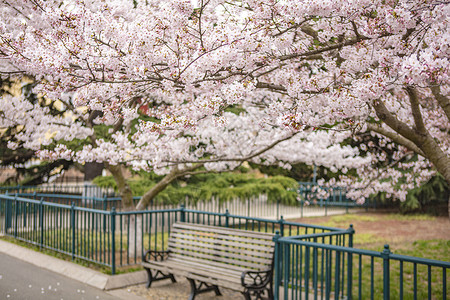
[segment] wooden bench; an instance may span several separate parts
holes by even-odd
[[[259,299],[273,299],[273,289],[272,285],[274,249],[273,234],[204,225],[185,223],[175,223],[170,234],[167,251],[147,251],[142,264],[147,272],[148,276],[148,289],[152,282],[167,279],[177,282],[174,275],[180,275],[185,277],[189,280],[191,288],[189,300],[193,300],[197,294],[213,291],[220,296],[219,286],[242,292],[246,299],[254,298]]]

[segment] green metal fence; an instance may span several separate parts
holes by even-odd
[[[301,218],[305,216],[317,216],[326,215],[334,213],[348,213],[349,209],[357,207],[350,199],[346,202],[338,201],[332,201],[332,199],[321,199],[315,203],[306,204],[303,200],[293,205],[289,205],[283,204],[278,201],[274,202],[270,201],[262,195],[261,197],[255,197],[248,199],[234,199],[226,202],[222,202],[218,199],[213,199],[206,201],[199,201],[196,199],[185,199],[182,204],[187,208],[198,210],[225,213],[227,208],[232,214],[250,217],[259,217],[279,219],[283,215],[292,218]],[[90,196],[82,195],[60,194],[37,192],[23,192],[15,193],[17,196],[32,199],[45,199],[43,201],[69,205],[74,202],[76,206],[98,209],[109,210],[114,207],[119,211],[121,208],[121,197],[107,197],[105,193],[103,197],[95,197],[91,195],[97,194],[102,195],[102,192],[95,193],[91,192]],[[171,209],[178,208],[180,204],[162,204],[155,202],[151,202],[146,209],[150,210]],[[139,196],[133,198],[136,203],[140,200]]]
[[[329,235],[308,235],[310,236],[286,237],[277,239],[276,244],[277,259],[285,268],[279,272],[279,276],[275,276],[275,299],[401,299],[447,299],[449,285],[447,277],[447,271],[450,267],[449,262],[392,254],[387,244],[382,252],[359,249],[351,247],[346,247],[324,243]],[[332,232],[333,236],[339,232]]]
[[[285,221],[283,218],[272,220],[235,215],[228,213],[217,213],[186,209],[182,206],[173,209],[148,210],[136,212],[121,212],[114,209],[108,210],[79,207],[73,204],[69,205],[44,201],[44,197],[38,198],[36,193],[36,199],[23,198],[16,195],[0,195],[0,233],[31,243],[40,247],[49,249],[69,255],[73,258],[79,258],[111,268],[113,274],[118,267],[140,264],[142,255],[147,250],[162,250],[166,247],[172,224],[179,220],[187,222],[207,224],[268,232],[280,231],[283,236],[304,234],[327,233],[339,230],[331,227],[319,226]],[[346,246],[345,241],[336,241],[337,245]],[[71,197],[62,199],[71,200]]]
[[[216,213],[187,209],[183,207],[161,210],[150,210],[135,212],[119,212],[114,209],[109,211],[48,202],[38,199],[29,199],[13,195],[0,195],[0,233],[38,246],[66,254],[73,259],[80,259],[105,266],[114,274],[118,268],[139,264],[144,250],[161,250],[166,249],[172,224],[177,221],[205,224],[265,232],[279,231],[281,237],[275,236],[275,274],[274,278],[275,298],[281,299],[446,299],[448,294],[447,270],[450,266],[449,262],[438,261],[394,254],[390,252],[388,247],[382,252],[371,251],[353,248],[353,228],[343,229],[290,222],[283,219],[273,220],[235,215],[228,212]]]

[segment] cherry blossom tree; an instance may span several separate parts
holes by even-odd
[[[343,170],[339,183],[352,188],[351,195],[358,200],[376,192],[385,191],[402,200],[408,189],[426,180],[437,170],[450,182],[449,134],[450,124],[449,77],[450,5],[448,1],[428,0],[363,0],[317,1],[313,0],[183,1],[111,1],[3,1],[0,12],[0,53],[7,66],[1,72],[32,74],[41,82],[39,90],[50,98],[57,98],[64,93],[72,93],[74,107],[85,107],[104,114],[95,120],[111,126],[119,120],[128,127],[144,107],[147,118],[139,120],[134,134],[114,133],[113,141],[101,141],[72,155],[80,160],[107,160],[112,166],[124,161],[137,168],[157,168],[168,173],[167,179],[198,170],[231,168],[241,161],[255,159],[270,162],[283,157],[302,156],[305,143],[315,141],[305,160]],[[376,137],[377,143],[360,143],[360,159],[353,159],[354,164],[342,163],[342,156],[322,155],[347,138],[360,139],[366,132]],[[303,142],[282,144],[293,136]],[[357,176],[346,175],[348,168],[355,168]],[[56,151],[43,151],[41,155],[51,157]],[[241,114],[230,113],[231,107],[242,110]],[[377,149],[385,146],[392,151],[388,154]],[[59,147],[59,154],[67,152]]]

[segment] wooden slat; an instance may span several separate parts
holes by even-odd
[[[228,252],[222,249],[218,249],[213,247],[207,247],[209,248],[187,245],[172,245],[169,243],[170,248],[173,253],[182,251],[187,254],[194,256],[198,253],[203,253],[209,255],[213,257],[207,259],[215,260],[216,256],[223,257],[232,258],[236,260],[241,260],[245,261],[256,262],[264,264],[270,264],[272,260],[272,256],[266,258],[257,256],[250,256],[242,252],[245,251],[238,252],[240,251]]]
[[[250,249],[240,246],[232,247],[228,244],[222,245],[203,243],[195,241],[183,240],[178,240],[174,242],[173,240],[169,240],[168,245],[170,247],[189,247],[189,249],[201,251],[202,250],[206,252],[212,249],[216,249],[222,250],[226,253],[238,253],[246,256],[263,258],[272,259],[273,255],[273,251],[270,252],[266,251],[258,251],[254,249]]]
[[[256,269],[261,268],[262,265],[269,265],[267,264],[262,264],[254,263],[250,261],[241,261],[236,259],[228,258],[222,256],[218,256],[210,255],[202,253],[195,253],[178,249],[171,249],[171,254],[177,254],[181,255],[194,257],[203,259],[205,260],[205,264],[209,263],[209,261],[215,261],[225,263],[232,265],[244,266],[249,268]]]
[[[210,261],[207,263],[202,259],[200,259],[192,257],[188,257],[180,255],[174,254],[171,258],[171,260],[176,260],[181,262],[185,261],[191,263],[201,263],[208,266],[221,268],[226,269],[228,269],[237,271],[252,270],[256,270],[248,267],[237,266],[239,265],[233,265],[215,261]],[[259,267],[258,270],[260,270]]]
[[[172,249],[171,253],[202,259],[208,261],[204,263],[208,263],[210,261],[215,261],[228,264],[246,267],[255,268],[261,268],[261,266],[267,266],[271,264],[271,260],[254,259],[250,261],[248,257],[239,256],[235,255],[236,256],[227,256],[213,252],[205,253],[207,252],[198,252],[186,251],[182,249],[175,249],[177,250]]]
[[[172,231],[181,233],[186,234],[191,234],[200,235],[202,234],[212,236],[221,236],[225,237],[230,236],[239,237],[245,240],[251,240],[260,241],[263,243],[272,242],[273,235],[269,235],[262,233],[267,236],[260,236],[254,233],[250,234],[244,234],[242,230],[234,230],[226,231],[227,228],[221,228],[218,230],[210,231],[206,230],[209,228],[173,228]]]
[[[197,234],[194,232],[186,233],[188,232],[182,232],[174,231],[170,236],[174,238],[189,239],[194,239],[200,238],[204,241],[209,241],[207,240],[214,239],[221,240],[229,242],[237,242],[239,245],[246,244],[249,246],[247,247],[255,246],[269,248],[273,248],[274,243],[273,241],[259,240],[253,240],[242,238],[235,236],[215,236],[203,234]]]
[[[215,226],[198,224],[187,223],[183,223],[175,223],[173,227],[174,229],[178,228],[182,228],[190,230],[194,229],[199,231],[203,231],[217,233],[245,236],[254,238],[259,239],[272,240],[274,234],[270,233],[260,232],[245,230],[237,229],[226,227],[219,227]]]

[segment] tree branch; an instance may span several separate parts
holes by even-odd
[[[419,148],[412,142],[395,132],[394,132],[387,130],[380,125],[378,124],[374,124],[368,123],[367,126],[368,130],[373,131],[387,137],[396,143],[400,145],[404,146],[410,150],[424,157],[426,157],[422,150]]]
[[[432,93],[437,101],[444,111],[449,121],[450,121],[450,99],[447,97],[441,94],[440,86],[433,86],[429,89],[431,89]]]
[[[417,91],[414,87],[410,86],[406,86],[406,90],[410,100],[411,108],[412,113],[415,125],[415,127],[420,134],[426,134],[427,131],[425,127],[420,109],[419,99],[418,98]]]
[[[290,139],[299,133],[299,131],[298,131],[282,139],[276,141],[264,148],[254,153],[247,156],[242,157],[228,158],[222,158],[210,159],[195,161],[167,161],[167,163],[171,163],[172,165],[176,165],[190,163],[200,163],[202,164],[218,162],[227,162],[234,161],[238,162],[240,161],[242,162],[250,160],[273,148],[277,145],[282,142]]]
[[[178,167],[173,168],[170,173],[166,175],[163,179],[156,184],[148,191],[142,196],[139,202],[136,207],[137,210],[141,210],[145,209],[153,198],[162,191],[172,182],[176,179],[180,177],[184,176],[194,171],[199,168],[203,167],[204,163],[199,163],[194,165],[180,170]]]
[[[417,147],[421,141],[420,135],[406,124],[399,120],[395,116],[394,117],[381,100],[377,100],[373,103],[373,107],[379,119],[400,135],[414,143]]]

